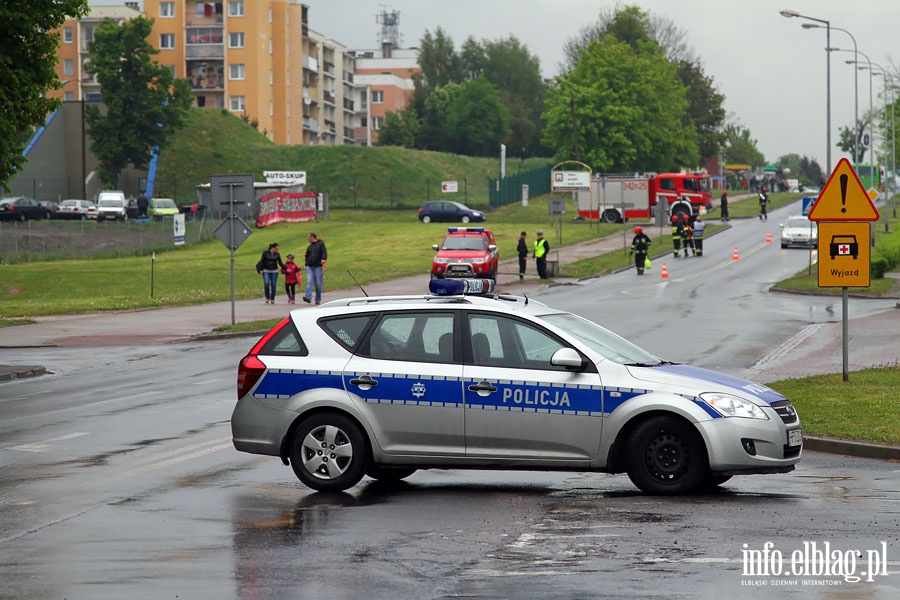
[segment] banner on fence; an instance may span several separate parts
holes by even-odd
[[[279,192],[271,192],[260,198],[259,214],[257,220],[257,227],[261,228],[279,222],[304,222],[316,219],[316,206],[317,194],[313,192]]]

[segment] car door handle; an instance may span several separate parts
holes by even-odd
[[[489,393],[497,391],[498,388],[493,385],[487,381],[482,381],[478,383],[467,386],[469,390],[475,392],[487,392]]]
[[[350,384],[357,386],[365,390],[369,389],[377,385],[378,381],[374,379],[367,375],[361,376],[363,377],[355,378],[350,380]]]

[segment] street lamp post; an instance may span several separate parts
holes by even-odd
[[[854,128],[853,132],[854,166],[857,171],[861,158],[858,145],[859,129],[860,125],[858,115],[859,115],[858,106],[858,73],[854,69]],[[838,27],[832,25],[831,29],[846,33],[852,39],[854,50],[854,60],[858,60],[858,48],[856,39],[848,30]],[[822,28],[822,25],[814,23],[803,23],[801,26],[805,29]]]
[[[826,118],[827,172],[831,172],[832,167],[831,158],[831,88],[830,65],[830,32],[831,28],[830,21],[800,14],[798,11],[791,9],[782,9],[779,14],[787,18],[799,18],[824,24],[826,29]]]

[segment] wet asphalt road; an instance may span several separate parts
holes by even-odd
[[[40,354],[52,375],[3,384],[0,411],[0,597],[44,599],[193,598],[285,599],[292,598],[596,598],[603,597],[718,598],[725,594],[741,598],[799,597],[896,598],[900,592],[900,466],[891,462],[809,453],[792,475],[734,477],[719,493],[685,498],[653,498],[639,493],[625,476],[573,473],[425,471],[392,488],[367,479],[344,494],[317,494],[303,487],[277,459],[238,454],[231,446],[228,421],[234,400],[234,366],[249,342],[240,340],[143,347],[22,350]],[[745,576],[744,551],[771,547],[787,555],[814,541],[843,551],[877,551],[885,544],[888,574],[853,583],[842,578]],[[774,589],[776,581],[798,586]]]

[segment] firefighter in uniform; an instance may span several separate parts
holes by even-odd
[[[683,226],[678,214],[671,216],[672,230],[672,238],[674,249],[674,257],[680,257],[681,242],[683,237]]]
[[[647,235],[643,233],[642,228],[638,226],[634,228],[634,236],[630,252],[635,256],[635,264],[638,276],[644,273],[645,266],[651,240]]]
[[[693,234],[691,220],[687,214],[683,214],[682,217],[683,220],[682,225],[682,245],[685,257],[689,256],[689,250],[692,255],[696,255],[693,239]]]
[[[703,241],[705,230],[705,224],[699,215],[695,219],[693,226],[693,242],[695,249],[695,256],[702,256],[703,250]]]
[[[546,265],[547,257],[550,247],[548,242],[544,239],[542,230],[536,231],[537,237],[534,246],[534,256],[539,277],[542,279],[547,279]]]

